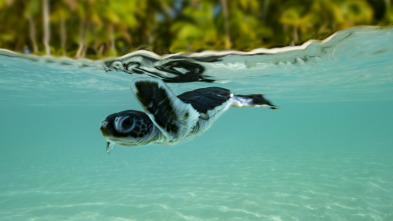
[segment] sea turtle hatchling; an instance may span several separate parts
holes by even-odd
[[[136,78],[131,83],[131,89],[135,95],[145,112],[133,110],[128,110],[112,114],[106,117],[101,124],[101,129],[103,136],[108,140],[106,151],[109,153],[115,144],[122,146],[139,146],[152,143],[170,145],[177,144],[194,138],[206,132],[223,113],[230,107],[269,107],[274,110],[278,108],[263,97],[262,94],[240,95],[236,95],[232,93],[227,89],[219,87],[212,87],[202,88],[186,92],[176,96],[161,79],[149,78]]]

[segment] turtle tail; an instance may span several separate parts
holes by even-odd
[[[231,106],[234,107],[269,107],[272,109],[278,109],[278,107],[273,104],[268,100],[264,98],[262,94],[251,94],[249,95],[233,95],[232,100]]]

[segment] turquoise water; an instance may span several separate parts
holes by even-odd
[[[245,54],[233,52],[209,52],[181,57],[158,57],[147,52],[136,52],[132,55],[103,61],[73,60],[18,55],[7,51],[0,51],[0,220],[276,220],[393,220],[393,43],[393,29],[368,29],[363,28],[341,32],[322,42],[310,42],[300,47],[258,51]],[[200,87],[215,86],[225,87],[239,94],[263,92],[280,110],[257,108],[232,108],[204,135],[193,140],[174,146],[151,145],[137,148],[127,148],[116,146],[109,156],[105,151],[106,143],[99,130],[101,120],[112,113],[128,109],[142,110],[129,90],[130,80],[142,76],[159,76],[170,82],[173,76],[160,71],[139,73],[107,65],[119,60],[125,68],[131,58],[140,62],[140,69],[146,71],[171,60],[195,62],[205,68],[198,81],[182,77],[188,83],[167,83],[177,94]],[[155,57],[158,61],[154,63],[144,62],[134,54]],[[198,60],[212,55],[220,57],[215,62]],[[185,68],[176,68],[183,74]]]

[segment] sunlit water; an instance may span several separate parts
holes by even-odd
[[[309,43],[295,48],[255,51],[247,54],[232,52],[210,52],[188,55],[159,57],[147,52],[139,52],[120,58],[96,62],[53,58],[25,57],[6,51],[0,51],[0,220],[251,220],[393,220],[393,29],[360,29],[344,31],[322,42]],[[135,148],[115,147],[110,156],[105,153],[105,141],[99,130],[101,120],[112,113],[128,109],[142,110],[129,89],[130,80],[143,76],[158,76],[169,82],[188,82],[184,83],[167,83],[177,94],[200,87],[221,86],[241,94],[261,92],[281,109],[275,110],[259,108],[232,108],[204,135],[194,140],[175,146],[152,145]],[[165,69],[172,60],[171,67],[172,75]],[[142,59],[141,54],[154,60]]]

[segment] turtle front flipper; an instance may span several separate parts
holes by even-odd
[[[107,154],[109,154],[113,148],[115,144],[115,143],[108,141],[107,143],[106,150]]]
[[[150,118],[161,131],[169,140],[172,144],[182,140],[191,130],[196,123],[199,117],[199,113],[189,104],[182,102],[167,86],[162,80],[150,78],[137,78],[131,82],[131,88],[143,108]]]

